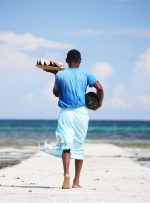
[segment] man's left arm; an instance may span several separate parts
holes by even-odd
[[[99,100],[99,103],[97,107],[92,110],[96,110],[102,106],[103,99],[104,97],[104,93],[102,85],[97,81],[93,86],[97,91],[97,95]]]

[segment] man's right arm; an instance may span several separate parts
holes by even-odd
[[[53,90],[53,94],[57,97],[61,96],[60,95],[60,92],[59,91],[55,91],[54,87]]]
[[[54,84],[53,93],[56,97],[59,97],[60,95],[60,87],[59,80],[56,74],[54,72],[55,76],[55,80]]]

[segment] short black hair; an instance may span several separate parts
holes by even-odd
[[[68,63],[75,62],[79,62],[77,61],[81,62],[81,55],[79,51],[74,49],[70,50],[67,54],[66,62]]]

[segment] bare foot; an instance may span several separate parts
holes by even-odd
[[[62,189],[70,189],[70,174],[66,174],[64,177],[63,186],[62,184]]]
[[[82,186],[75,184],[74,185],[73,183],[72,188],[82,188]]]
[[[73,182],[72,188],[81,188],[83,187],[78,184],[80,183],[78,183]]]

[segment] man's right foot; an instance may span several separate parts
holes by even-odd
[[[82,186],[80,186],[79,181],[77,181],[74,179],[73,183],[72,188],[82,188]]]

